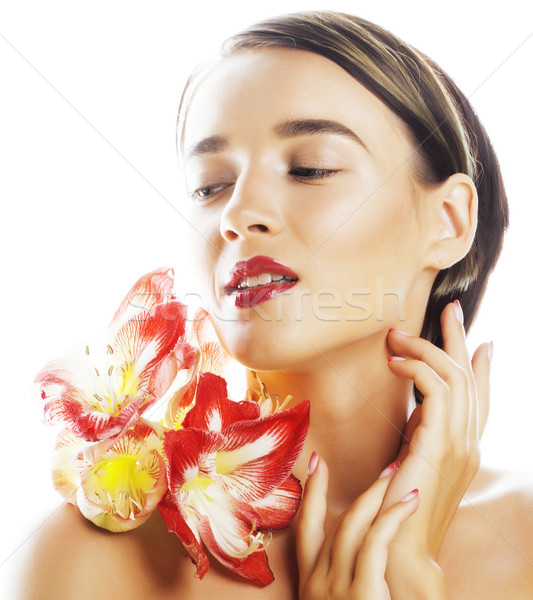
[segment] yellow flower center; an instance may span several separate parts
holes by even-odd
[[[130,362],[122,367],[122,387],[120,390],[120,394],[127,396],[136,394],[138,390],[139,380],[138,374],[135,368],[135,364]]]
[[[96,496],[100,505],[104,505],[106,511],[112,514],[118,514],[123,518],[133,519],[144,507],[146,494],[155,484],[157,477],[152,464],[144,465],[136,455],[118,455],[112,460],[106,459],[94,464],[93,473],[88,483]]]
[[[117,417],[125,405],[129,404],[129,398],[138,394],[140,380],[138,371],[134,362],[130,360],[116,366],[116,359],[117,355],[111,346],[107,345],[105,354],[101,351],[91,358],[88,369],[93,393],[94,409]],[[85,353],[87,357],[91,357],[90,347],[86,346]],[[93,359],[99,366],[94,366]]]
[[[198,475],[192,480],[187,482],[182,485],[181,490],[184,491],[202,492],[206,490],[208,486],[214,483],[214,479],[207,477],[203,477]]]

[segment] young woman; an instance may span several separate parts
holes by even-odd
[[[479,442],[488,412],[491,343],[482,344],[470,360],[464,341],[498,256],[507,222],[507,203],[496,158],[484,130],[465,97],[431,60],[379,27],[352,16],[326,12],[289,15],[258,24],[227,41],[220,60],[199,72],[190,82],[180,108],[179,145],[191,202],[189,216],[199,233],[194,251],[210,314],[221,343],[232,357],[258,374],[271,394],[311,400],[311,424],[305,447],[294,473],[306,486],[297,522],[275,535],[267,551],[276,580],[265,589],[243,582],[215,565],[201,582],[194,579],[192,565],[156,514],[143,527],[119,536],[95,529],[68,505],[42,529],[26,574],[26,598],[287,598],[426,599],[529,598],[533,592],[531,490],[479,469]]]

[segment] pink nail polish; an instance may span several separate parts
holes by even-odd
[[[394,332],[392,333],[396,333],[407,336],[409,336],[411,335],[401,330],[393,328],[390,328],[389,331],[389,333]]]
[[[390,474],[395,470],[399,468],[400,463],[398,459],[387,466],[379,476],[378,479],[386,477]]]
[[[312,475],[315,471],[318,463],[318,458],[319,458],[317,453],[313,451],[313,452],[310,458],[308,468],[308,476]]]
[[[419,492],[419,490],[418,489],[414,489],[401,499],[400,502],[407,502],[418,496]]]
[[[489,344],[487,349],[487,353],[489,361],[490,362],[492,363],[493,357],[493,350],[494,344],[492,340]]]
[[[464,323],[464,318],[462,308],[460,304],[459,300],[456,299],[453,304],[454,306],[455,315],[458,321],[462,324]]]
[[[389,356],[387,357],[389,362],[394,361],[402,361],[406,360],[405,358],[396,356]]]

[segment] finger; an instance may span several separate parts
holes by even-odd
[[[463,439],[470,426],[470,418],[472,413],[471,400],[475,393],[475,386],[469,362],[468,367],[470,374],[443,351],[427,340],[405,334],[396,330],[392,330],[388,337],[391,348],[396,354],[421,361],[431,368],[446,384],[450,391],[448,398],[452,399],[453,404],[451,413],[453,420],[451,424],[458,437]],[[425,396],[426,392],[419,388]],[[462,328],[458,322],[457,326]]]
[[[398,460],[402,463],[406,456],[409,449],[409,445],[412,439],[414,433],[420,424],[421,420],[423,406],[417,405],[411,414],[403,432],[403,436],[402,441],[398,455]]]
[[[354,597],[388,598],[388,590],[385,583],[385,575],[389,546],[400,527],[417,509],[419,505],[419,499],[418,490],[413,490],[398,502],[386,510],[378,517],[365,537],[358,556],[355,572],[354,587],[356,592]]]
[[[400,377],[412,379],[417,387],[427,399],[421,407],[420,423],[421,427],[433,431],[432,435],[445,436],[448,432],[449,406],[449,388],[445,381],[429,366],[424,362],[407,358],[395,357],[389,357],[389,367],[393,373]],[[416,431],[421,431],[420,426]]]
[[[464,318],[462,308],[458,300],[447,305],[442,312],[440,320],[443,340],[443,349],[455,362],[469,373],[471,368],[469,353],[466,344],[466,337],[463,322]]]
[[[395,329],[390,329],[388,337],[388,342],[394,353],[406,357],[418,360],[425,363],[435,371],[450,386],[456,384],[456,388],[463,384],[463,388],[468,389],[468,382],[465,369],[443,350],[439,348],[429,341],[406,333]],[[468,370],[470,367],[470,362],[466,353]],[[466,346],[464,352],[467,353]]]
[[[490,378],[491,364],[493,352],[493,343],[491,342],[488,344],[482,344],[476,350],[472,358],[472,368],[475,382],[478,404],[478,429],[477,433],[478,439],[480,439],[487,421],[489,412],[490,396]]]
[[[469,408],[468,437],[474,443],[478,438],[478,425],[479,413],[478,400],[476,394],[476,385],[469,354],[466,344],[466,337],[463,325],[464,318],[462,308],[458,300],[447,305],[441,315],[441,327],[444,345],[444,350],[464,371],[467,377],[469,390],[468,403],[464,402],[459,404]],[[452,393],[452,402],[455,400],[456,405],[461,402],[460,397]],[[452,411],[456,411],[456,406],[453,406]]]
[[[301,586],[307,582],[314,569],[325,538],[324,527],[327,509],[326,497],[328,485],[328,471],[326,463],[314,452],[310,458],[309,469],[310,473],[306,482],[299,511],[296,529],[297,549],[297,559]]]
[[[355,501],[341,519],[332,538],[330,569],[331,579],[345,586],[351,585],[354,573],[358,552],[364,538],[382,506],[383,500],[392,479],[399,466],[399,462],[395,461],[388,466],[374,483],[362,494]]]

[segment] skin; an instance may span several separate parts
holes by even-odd
[[[277,532],[267,551],[276,581],[263,590],[230,575],[211,561],[211,570],[200,584],[192,578],[193,567],[156,514],[140,529],[118,536],[94,529],[72,507],[66,507],[43,527],[26,561],[26,590],[19,598],[116,598],[119,593],[130,598],[211,598],[239,597],[245,591],[247,598],[395,598],[528,598],[533,590],[531,518],[526,509],[532,492],[506,477],[479,470],[479,440],[488,410],[490,360],[488,344],[482,344],[469,359],[459,305],[449,304],[442,313],[444,351],[418,337],[431,285],[438,271],[460,260],[468,251],[476,229],[477,195],[470,178],[458,173],[439,186],[427,189],[412,178],[413,150],[400,121],[376,98],[339,67],[318,55],[286,49],[244,51],[218,63],[199,85],[188,112],[184,140],[184,162],[191,218],[198,230],[192,255],[199,257],[196,268],[219,339],[232,356],[257,371],[270,393],[311,399],[311,425],[306,445],[294,472],[306,485],[299,519],[285,531]],[[298,273],[299,283],[289,291],[249,311],[236,308],[224,291],[228,271],[236,261],[264,254],[282,262]],[[279,124],[290,119],[326,119],[347,126],[363,143],[336,133],[280,135]],[[189,153],[200,141],[213,136],[223,137],[225,143],[193,157]],[[413,381],[425,395],[424,405],[414,410]],[[402,464],[381,478],[377,476],[399,455]],[[306,476],[312,451],[319,455]],[[404,429],[411,443],[402,445]],[[402,502],[415,487],[420,491]]]

